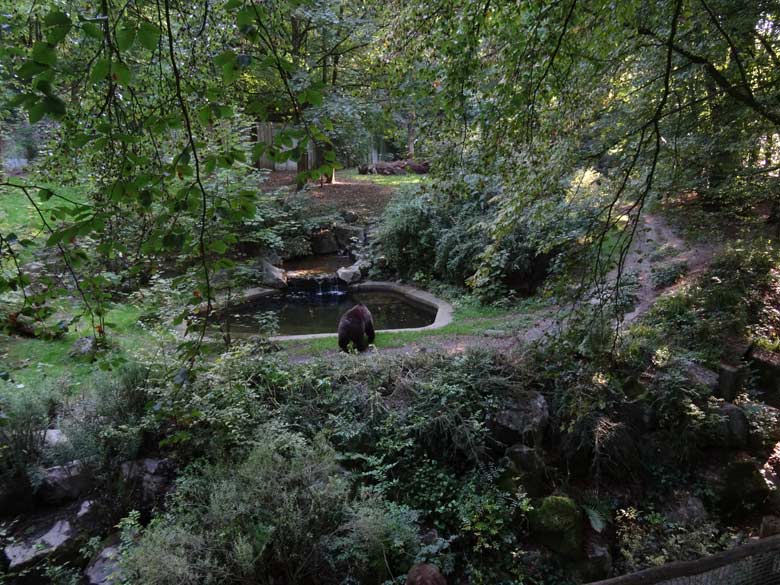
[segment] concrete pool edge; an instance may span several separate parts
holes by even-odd
[[[400,296],[413,304],[421,305],[429,309],[436,310],[436,316],[433,323],[424,327],[410,328],[388,329],[377,330],[377,333],[418,332],[443,328],[452,322],[454,310],[451,304],[427,292],[414,287],[393,282],[375,281],[369,281],[348,286],[349,292],[391,292]],[[337,338],[337,332],[331,333],[306,334],[298,335],[286,335],[270,337],[271,341],[301,341],[314,339]]]

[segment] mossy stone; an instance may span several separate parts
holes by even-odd
[[[749,460],[743,460],[730,463],[725,471],[723,487],[720,496],[721,508],[724,516],[730,518],[746,513],[754,512],[762,508],[770,494],[770,490],[761,474],[756,462]]]
[[[570,498],[566,496],[548,496],[540,501],[540,502],[529,515],[531,533],[538,541],[566,559],[577,560],[583,557],[583,543],[585,523],[584,514],[578,505]]]

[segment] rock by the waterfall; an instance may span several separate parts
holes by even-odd
[[[262,270],[260,276],[261,284],[268,287],[275,288],[284,288],[287,284],[287,277],[285,271],[275,266],[266,260],[263,260],[261,266]]]
[[[66,444],[68,440],[67,436],[59,429],[47,429],[44,434],[44,446],[47,448],[52,448],[57,446]]]
[[[356,263],[348,267],[342,267],[337,270],[337,274],[339,279],[348,284],[359,282],[362,277],[361,267],[359,263]]]
[[[313,253],[319,255],[332,254],[338,252],[339,248],[335,235],[331,230],[324,229],[311,235],[311,246]]]
[[[123,463],[121,469],[123,479],[137,489],[142,505],[151,506],[158,502],[171,486],[175,478],[176,468],[172,460],[164,459],[147,458]]]
[[[549,411],[547,403],[543,395],[534,391],[505,400],[497,410],[488,415],[486,422],[488,428],[496,439],[505,444],[510,445],[521,442],[535,444],[540,443],[549,421]]]
[[[118,576],[120,571],[119,562],[119,534],[114,534],[106,539],[103,543],[103,547],[90,561],[84,573],[88,584],[91,585],[107,585],[111,583],[119,582]]]
[[[365,231],[362,227],[351,225],[335,225],[334,229],[336,241],[338,245],[341,249],[348,249],[363,243],[365,238]]]
[[[43,469],[41,473],[42,479],[36,495],[44,502],[50,504],[59,504],[77,499],[85,495],[92,486],[91,475],[88,469],[78,461],[74,461],[67,464]]]
[[[25,519],[11,534],[3,551],[7,567],[13,571],[19,571],[33,566],[44,559],[51,559],[61,563],[76,556],[80,548],[94,533],[99,531],[101,516],[105,517],[91,500],[84,500],[64,508]]]
[[[86,336],[78,339],[73,343],[69,351],[69,356],[76,358],[88,358],[93,356],[97,349],[97,339],[93,336]]]

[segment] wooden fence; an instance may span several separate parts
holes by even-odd
[[[780,585],[780,535],[748,543],[717,554],[693,561],[676,562],[609,579],[591,583],[588,585]]]

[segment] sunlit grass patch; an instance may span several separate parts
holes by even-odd
[[[428,179],[426,175],[422,175],[411,173],[403,175],[362,175],[358,173],[357,169],[347,169],[337,174],[337,181],[339,176],[351,180],[355,180],[369,182],[380,185],[392,187],[398,187],[408,185],[416,185]]]

